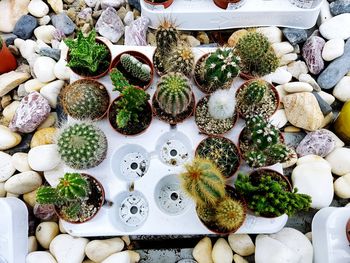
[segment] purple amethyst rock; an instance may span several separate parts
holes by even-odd
[[[34,91],[29,94],[22,99],[20,104],[16,111],[16,112],[9,126],[12,131],[16,131],[24,133],[29,133],[34,131],[48,116],[51,110],[51,108],[47,100],[38,92]]]
[[[310,72],[313,74],[318,74],[323,70],[324,66],[324,62],[322,58],[322,50],[325,43],[325,41],[323,38],[316,36],[312,36],[307,39],[302,49],[302,55],[308,67]]]
[[[305,137],[300,143],[297,148],[296,151],[299,157],[305,156],[308,155],[317,155],[323,157],[327,156],[334,148],[335,146],[335,141],[328,131],[329,130],[323,129],[321,129],[316,131],[308,133]]]

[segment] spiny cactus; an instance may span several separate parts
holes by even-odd
[[[39,188],[36,193],[36,201],[40,204],[55,204],[59,202],[60,200],[59,194],[57,190],[54,188],[47,186],[43,186]]]
[[[249,32],[240,38],[236,46],[236,52],[241,59],[243,67],[243,71],[248,72],[254,75],[260,76],[265,75],[276,70],[278,66],[279,61],[268,40],[263,34],[256,32]]]
[[[61,93],[61,99],[62,105],[66,113],[76,119],[90,119],[94,120],[100,118],[107,111],[109,104],[109,97],[108,93],[106,89],[103,85],[96,81],[85,79],[79,80],[64,88]]]
[[[252,141],[256,144],[259,149],[263,150],[275,144],[279,141],[279,132],[277,128],[270,123],[266,121],[263,117],[258,115],[253,117],[249,119],[248,124],[251,127],[250,130],[252,138]]]
[[[221,120],[233,117],[235,112],[236,102],[235,96],[233,91],[231,90],[225,90],[219,89],[211,94],[208,103],[208,110],[211,117],[218,120]]]
[[[169,56],[168,54],[167,56],[164,65],[165,72],[177,72],[182,73],[187,76],[191,75],[194,65],[194,55],[191,47],[184,43],[180,43],[182,44],[176,45],[171,47]]]
[[[98,128],[88,123],[81,122],[81,123],[70,124],[62,130],[57,142],[58,148],[59,153],[64,163],[69,166],[75,169],[86,169],[94,167],[98,165],[105,158],[107,150],[107,140],[105,134]]]
[[[81,174],[77,173],[66,173],[63,178],[61,178],[59,183],[57,186],[58,194],[68,200],[73,200],[81,198],[82,199],[86,197],[87,197],[89,190],[89,184],[87,180]]]
[[[120,92],[121,92],[125,89],[123,88],[129,87],[131,86],[128,81],[125,77],[117,68],[113,68],[110,72],[110,76],[113,86],[114,84],[114,89],[112,90],[116,90]]]
[[[239,64],[240,58],[236,56],[233,49],[229,48],[218,48],[215,52],[210,54],[205,61],[205,80],[209,81],[212,86],[216,88],[219,87],[223,87],[227,86],[233,78],[239,74]]]
[[[247,102],[251,104],[260,102],[264,97],[268,88],[268,87],[265,81],[261,80],[257,80],[250,82],[247,87],[245,94],[245,98],[247,101]]]
[[[162,55],[167,53],[171,47],[171,46],[176,45],[179,39],[179,33],[175,26],[172,22],[168,20],[165,20],[160,23],[155,33],[156,39],[157,47]]]
[[[206,223],[209,223],[214,221],[215,219],[215,215],[216,211],[214,207],[210,205],[197,205],[196,211],[198,216],[202,220]]]
[[[267,161],[267,157],[264,153],[263,151],[256,149],[258,150],[252,150],[246,153],[245,158],[245,159],[247,163],[250,167],[261,167],[265,165]]]
[[[219,227],[227,230],[228,231],[234,231],[238,229],[242,224],[244,222],[246,213],[244,204],[240,201],[227,197],[222,200],[222,201],[218,203],[216,210],[215,222]]]
[[[284,162],[288,160],[289,158],[290,152],[290,148],[287,146],[283,144],[275,144],[270,147],[269,152],[270,157],[277,161],[278,162]]]
[[[129,54],[122,54],[120,58],[120,61],[124,69],[129,72],[132,76],[142,81],[147,82],[151,79],[151,70],[150,66],[141,62],[136,58],[133,56]]]
[[[159,104],[159,107],[167,113],[175,116],[183,112],[187,109],[190,104],[192,100],[192,90],[189,81],[187,77],[180,73],[176,73],[172,72],[162,76],[158,84],[156,96],[156,99]]]
[[[224,177],[220,171],[212,161],[204,159],[199,158],[195,158],[192,163],[185,165],[186,171],[180,175],[181,180],[184,191],[194,199],[198,205],[214,204],[220,199],[225,196],[225,181]]]

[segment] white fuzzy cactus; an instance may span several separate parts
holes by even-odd
[[[226,90],[220,89],[211,94],[211,95],[208,102],[208,109],[209,113],[212,118],[221,120],[224,119],[230,118],[234,115],[236,103],[235,95],[233,91],[231,90]]]

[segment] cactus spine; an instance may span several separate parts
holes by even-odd
[[[159,104],[159,107],[167,113],[175,116],[185,111],[188,107],[192,101],[192,92],[190,84],[188,79],[184,75],[180,73],[176,73],[172,72],[162,76],[158,84],[156,99]]]
[[[189,194],[199,205],[205,205],[210,204],[214,205],[217,201],[225,196],[225,181],[224,177],[220,171],[212,161],[204,159],[199,158],[195,158],[191,164],[185,165],[186,171],[180,175],[182,182],[182,186],[185,192]]]
[[[245,93],[245,98],[249,104],[256,103],[260,102],[264,97],[267,89],[268,89],[266,82],[261,80],[257,80],[250,82]]]
[[[211,94],[208,103],[208,110],[211,117],[218,120],[224,120],[222,119],[232,118],[235,112],[236,102],[235,96],[233,92],[230,90],[225,90],[219,89]]]
[[[286,145],[282,144],[276,144],[270,147],[270,157],[279,162],[284,162],[288,160],[289,159],[290,151],[290,150]]]
[[[241,201],[233,199],[226,197],[217,205],[215,220],[218,226],[227,230],[228,231],[233,231],[239,228],[243,223],[245,219],[245,214],[246,214],[244,205]]]
[[[129,72],[132,76],[142,81],[146,82],[150,80],[151,78],[151,69],[148,65],[141,62],[136,58],[133,56],[129,54],[122,54],[120,58],[120,61],[124,69]]]
[[[182,73],[187,76],[191,75],[193,70],[194,64],[194,55],[191,48],[187,44],[183,43],[171,47],[170,53],[164,64],[165,73],[166,72],[177,72]]]
[[[46,186],[43,186],[39,188],[36,193],[36,201],[40,204],[54,204],[58,202],[59,200],[59,198],[57,190],[54,188]]]
[[[162,54],[166,54],[173,45],[177,45],[177,43],[179,39],[179,33],[174,24],[168,20],[163,20],[165,21],[162,21],[157,29],[155,34],[156,38],[157,47],[162,55]]]
[[[92,125],[87,123],[82,122],[78,123],[72,124],[63,129],[57,141],[58,149],[60,155],[65,164],[75,169],[86,169],[94,167],[98,165],[105,158],[107,150],[107,140],[105,134],[98,128]]]
[[[215,208],[209,205],[198,205],[196,209],[197,214],[201,220],[202,220],[206,223],[209,223],[214,221],[215,219],[215,212],[216,214]]]
[[[257,116],[252,117],[248,122],[250,127],[251,127],[251,131],[252,141],[256,144],[259,149],[263,150],[275,144],[279,141],[279,132],[277,128],[272,125],[272,124],[267,122],[262,116],[257,115]]]
[[[251,150],[251,151],[246,153],[245,158],[245,159],[247,163],[250,167],[261,167],[265,165],[267,161],[267,158],[263,151],[257,150]]]

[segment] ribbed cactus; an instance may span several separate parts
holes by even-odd
[[[123,88],[129,87],[131,86],[128,81],[125,77],[117,68],[113,68],[110,72],[110,74],[109,74],[113,85],[114,85],[115,88],[112,90],[116,90],[120,92],[121,92],[125,89]]]
[[[289,158],[290,152],[290,148],[287,146],[283,144],[276,144],[272,146],[271,146],[269,150],[269,156],[275,160],[277,162],[284,162],[288,160]]]
[[[172,72],[162,76],[159,81],[157,89],[156,98],[157,102],[159,103],[159,107],[167,113],[175,116],[183,112],[187,109],[190,104],[192,100],[192,90],[189,81],[187,77],[180,73],[176,73]]]
[[[150,66],[141,62],[136,58],[133,56],[129,54],[122,54],[120,58],[120,61],[124,69],[129,72],[132,76],[142,81],[146,82],[150,80],[151,78],[151,70]]]
[[[217,201],[225,196],[225,181],[224,177],[220,171],[212,161],[199,158],[195,158],[192,163],[185,165],[186,171],[180,175],[182,186],[185,192],[193,198],[198,205],[215,204]]]
[[[67,201],[68,200],[82,199],[88,196],[89,188],[89,184],[86,178],[84,178],[81,174],[77,173],[66,173],[62,179],[61,177],[59,184],[57,185],[57,189],[60,196],[64,197]]]
[[[54,188],[47,186],[43,186],[39,188],[36,193],[36,201],[40,204],[55,204],[60,201],[58,200],[60,199],[59,196],[58,191]]]
[[[266,121],[263,117],[258,115],[253,117],[248,120],[248,125],[250,128],[253,143],[255,143],[258,148],[262,150],[263,150],[275,144],[279,141],[279,132],[277,128],[270,123]]]
[[[88,123],[81,122],[79,123],[71,124],[63,129],[59,137],[57,142],[58,148],[59,153],[64,163],[69,166],[75,169],[86,169],[94,167],[98,165],[105,158],[107,150],[107,140],[105,134],[98,128]]]
[[[165,72],[177,72],[182,73],[187,76],[191,75],[193,70],[194,64],[194,55],[192,51],[192,48],[187,45],[183,43],[181,44],[172,46],[170,50],[170,54],[167,55],[165,60],[164,67]]]
[[[196,212],[200,219],[206,223],[209,223],[214,221],[215,219],[215,215],[216,211],[214,207],[209,205],[197,205]]]
[[[252,150],[246,153],[245,158],[245,159],[247,163],[250,167],[261,167],[265,165],[267,161],[267,157],[263,151],[256,149],[258,150]]]
[[[94,120],[100,118],[107,111],[109,104],[109,97],[108,93],[106,89],[103,85],[96,81],[85,79],[79,80],[64,88],[61,93],[61,99],[62,105],[66,113],[76,119],[90,119]]]
[[[244,204],[240,201],[227,197],[217,204],[216,212],[215,221],[218,226],[219,227],[224,229],[227,231],[234,231],[238,229],[243,223],[245,219],[246,213]]]
[[[233,91],[231,90],[225,90],[219,89],[211,94],[208,103],[208,110],[211,117],[218,120],[222,120],[233,117],[235,112],[236,102],[235,95]]]
[[[168,20],[163,20],[160,24],[157,29],[155,34],[156,38],[157,47],[159,50],[160,54],[165,54],[169,51],[170,47],[177,44],[179,37],[179,33],[175,26],[172,22]]]
[[[213,53],[208,56],[205,61],[205,80],[210,82],[211,86],[216,87],[224,87],[231,82],[230,81],[239,74],[239,64],[240,58],[236,56],[233,49],[229,48],[219,48]]]
[[[246,89],[245,96],[246,101],[251,104],[260,102],[264,97],[268,88],[268,87],[265,81],[261,80],[256,80],[249,83]]]

